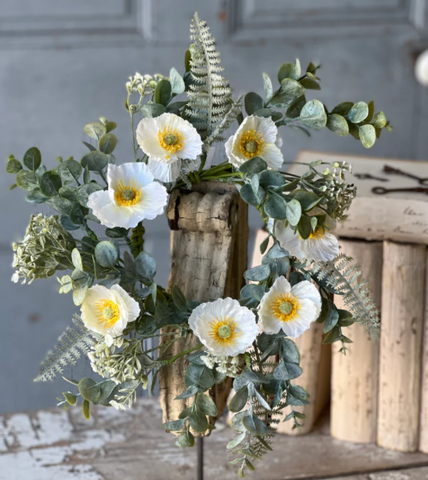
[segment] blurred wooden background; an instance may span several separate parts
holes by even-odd
[[[20,159],[28,147],[38,145],[46,164],[54,165],[56,156],[80,158],[85,152],[83,126],[101,116],[117,122],[119,142],[115,155],[120,163],[132,160],[129,119],[123,105],[127,77],[137,72],[167,74],[172,65],[182,72],[184,53],[189,43],[188,28],[194,10],[208,22],[217,41],[226,71],[236,95],[252,90],[262,93],[262,71],[267,72],[273,80],[281,63],[299,58],[304,65],[313,60],[321,62],[322,91],[309,93],[308,98],[318,98],[331,107],[342,101],[375,100],[375,106],[384,110],[395,129],[391,135],[386,132],[370,152],[371,156],[410,159],[426,159],[428,148],[428,91],[417,84],[414,75],[414,60],[428,46],[426,21],[428,13],[425,0],[271,0],[267,2],[252,0],[233,0],[202,2],[195,0],[73,0],[2,0],[0,19],[0,153],[4,167],[10,152]],[[30,214],[40,208],[25,203],[23,190],[8,191],[14,177],[6,174],[3,167],[0,182],[0,285],[1,299],[0,384],[4,386],[0,400],[0,413],[53,406],[63,387],[61,380],[45,386],[31,383],[40,361],[62,332],[76,309],[70,296],[58,296],[56,280],[36,282],[30,287],[10,283],[12,257],[11,242],[23,236]],[[329,131],[315,132],[310,140],[293,130],[282,130],[283,151],[286,161],[294,160],[301,148],[325,151],[365,155],[361,144],[352,138],[339,138]],[[169,234],[165,217],[147,223],[147,249],[158,261],[158,282],[165,285],[169,271]],[[252,233],[261,225],[254,208],[249,218]],[[90,373],[90,366],[84,362],[74,370],[76,375]]]

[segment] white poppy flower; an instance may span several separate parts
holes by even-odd
[[[293,230],[288,224],[286,227],[283,221],[275,221],[274,234],[280,245],[292,255],[300,259],[306,259],[318,261],[327,261],[332,260],[339,254],[339,244],[337,239],[331,232],[335,226],[335,222],[328,216],[324,226],[317,226],[316,230],[310,234],[309,238],[303,240],[298,232]]]
[[[81,306],[81,317],[83,322],[88,329],[105,336],[105,345],[112,346],[115,337],[120,336],[128,323],[136,320],[140,313],[140,309],[139,305],[123,288],[118,285],[114,285],[109,289],[100,285],[95,285],[89,289],[84,301]]]
[[[136,133],[138,143],[143,151],[149,158],[148,165],[155,178],[164,182],[173,182],[178,178],[181,168],[183,159],[195,160],[202,152],[202,140],[196,129],[189,122],[174,114],[170,113],[166,113],[154,118],[145,118],[141,120],[137,127]]]
[[[276,126],[272,119],[251,115],[244,120],[234,135],[229,138],[225,145],[226,153],[230,163],[238,168],[244,163],[254,157],[259,157],[263,159],[271,169],[279,169],[283,162],[283,157],[280,149],[277,143],[278,141],[277,135],[278,131]]]
[[[119,166],[108,164],[108,189],[104,191],[98,191],[91,194],[88,199],[88,207],[92,209],[95,216],[107,227],[120,227],[127,228],[134,227],[143,219],[152,219],[161,214],[167,202],[167,192],[164,186],[154,181],[153,175],[145,163],[124,163]]]
[[[247,308],[240,305],[238,301],[230,298],[220,299],[213,302],[203,303],[194,309],[189,319],[189,326],[202,343],[206,346],[208,350],[216,355],[235,356],[245,352],[252,344],[258,333],[258,329],[255,319],[255,315]]]
[[[260,321],[259,323],[263,331],[269,334],[277,334],[282,330],[288,337],[295,338],[299,336],[310,327],[310,324],[318,318],[321,310],[321,297],[318,291],[314,285],[308,281],[302,281],[291,287],[291,285],[285,277],[281,276],[276,280],[271,288],[263,297],[260,303],[259,317]]]

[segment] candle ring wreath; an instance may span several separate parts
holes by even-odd
[[[64,379],[72,385],[57,405],[65,406],[82,402],[83,415],[89,419],[91,404],[125,410],[134,404],[139,388],[153,390],[161,373],[178,362],[184,370],[171,379],[182,387],[175,400],[186,407],[173,418],[164,410],[164,429],[175,434],[177,447],[193,447],[196,437],[209,434],[225,406],[216,401],[214,391],[226,383],[235,390],[228,404],[236,436],[227,446],[240,475],[274,446],[275,427],[284,408],[292,407],[285,419],[298,427],[304,416],[297,408],[310,402],[308,393],[296,381],[302,372],[299,352],[293,340],[307,330],[313,322],[323,323],[323,344],[342,342],[342,352],[351,341],[343,331],[356,321],[364,325],[374,336],[379,328],[379,315],[357,265],[340,250],[334,233],[335,222],[344,220],[357,188],[344,180],[351,166],[345,162],[330,163],[320,160],[308,164],[306,172],[300,176],[280,170],[284,164],[278,128],[291,127],[305,132],[327,128],[339,136],[351,135],[369,149],[384,129],[391,129],[382,110],[375,114],[373,102],[342,102],[330,110],[318,100],[305,98],[308,91],[320,89],[317,65],[311,62],[304,71],[299,61],[281,64],[278,73],[279,87],[263,72],[264,97],[252,92],[234,99],[227,79],[223,77],[218,50],[207,26],[195,13],[190,26],[191,45],[185,53],[185,70],[183,76],[173,67],[168,77],[136,74],[127,81],[126,108],[130,115],[134,160],[117,166],[113,154],[117,141],[114,122],[103,117],[85,126],[88,152],[81,160],[57,158],[58,164],[50,170],[42,163],[40,151],[34,146],[25,153],[22,162],[10,154],[6,171],[17,176],[14,185],[27,190],[26,201],[49,205],[58,215],[32,215],[23,241],[14,245],[13,282],[31,283],[63,271],[59,280],[59,293],[72,293],[73,301],[80,309],[42,364],[36,381],[49,381],[81,355],[87,355],[96,378]],[[144,222],[163,214],[170,198],[178,192],[187,192],[206,181],[238,191],[239,200],[258,209],[270,236],[260,246],[263,263],[244,272],[239,298],[213,298],[203,302],[186,297],[177,285],[168,285],[168,291],[155,282],[156,260],[144,250]],[[212,166],[214,144],[224,147],[227,161]],[[333,297],[341,295],[347,310],[337,308]]]

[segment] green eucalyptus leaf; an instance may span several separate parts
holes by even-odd
[[[188,103],[188,101],[176,101],[178,102],[169,103],[166,109],[166,112],[178,114],[180,109],[187,105]]]
[[[64,215],[63,213],[60,218],[61,225],[67,230],[71,231],[79,229],[79,226],[76,225],[72,223],[68,215]]]
[[[264,170],[260,175],[259,179],[259,183],[262,187],[266,188],[270,187],[274,188],[277,187],[281,187],[285,184],[285,180],[283,175],[280,172],[272,170]]]
[[[264,73],[263,74],[263,80],[265,96],[267,100],[271,97],[273,93],[273,89],[272,82],[268,74]]]
[[[239,412],[246,406],[248,398],[248,390],[247,386],[244,386],[238,390],[232,398],[229,403],[228,408],[230,411],[234,413]]]
[[[254,435],[259,436],[266,436],[269,432],[267,425],[260,419],[254,415],[248,415],[242,418],[242,423],[247,431]]]
[[[271,118],[275,122],[281,119],[282,119],[283,115],[282,113],[272,109],[268,108],[262,108],[258,110],[256,110],[253,114],[256,116],[267,118]]]
[[[306,99],[305,95],[303,95],[298,97],[291,103],[287,109],[286,114],[287,117],[291,118],[295,118],[299,117],[302,109],[306,103]]]
[[[70,159],[65,161],[60,164],[58,170],[60,175],[62,179],[65,183],[72,182],[78,182],[80,177],[82,173],[82,167],[80,163],[72,159]]]
[[[290,224],[290,225],[295,226],[299,223],[301,217],[302,211],[301,205],[297,200],[293,199],[291,201],[287,203],[287,219]]]
[[[77,400],[77,396],[73,394],[70,392],[63,392],[63,395],[69,405],[75,405]]]
[[[250,115],[254,114],[254,112],[263,108],[264,104],[263,100],[257,93],[253,92],[250,92],[245,95],[244,103],[247,114]]]
[[[83,144],[91,151],[96,151],[97,149],[91,144],[85,141],[82,141]]]
[[[337,310],[335,309],[331,309],[325,321],[324,326],[323,332],[326,333],[330,332],[337,324],[339,320],[339,314]]]
[[[81,256],[79,250],[76,248],[74,248],[71,253],[71,257],[74,268],[83,271],[83,265]]]
[[[287,216],[287,203],[284,198],[279,195],[275,194],[269,195],[267,200],[264,204],[264,209],[266,213],[270,218],[277,219],[285,219]]]
[[[177,440],[175,444],[179,447],[193,447],[195,443],[195,441],[194,437],[190,431],[186,431],[180,435]]]
[[[286,381],[297,378],[301,375],[302,371],[301,367],[295,364],[296,363],[291,363],[285,362],[281,359],[278,366],[274,368],[273,377],[274,379],[282,381]]]
[[[301,85],[306,89],[313,90],[321,90],[321,88],[317,80],[307,77],[300,80]]]
[[[296,60],[296,64],[290,63],[285,63],[280,66],[278,73],[278,80],[280,84],[281,84],[283,80],[288,78],[289,79],[297,80],[300,78],[301,72],[301,67],[300,62],[297,58]]]
[[[77,191],[76,198],[79,204],[83,207],[87,207],[89,196],[93,193],[98,191],[102,191],[103,189],[101,186],[94,182],[89,183],[81,186]]]
[[[336,134],[340,136],[346,136],[349,132],[349,130],[348,123],[344,117],[338,114],[332,114],[328,116],[327,127],[328,128]]]
[[[99,150],[104,153],[107,154],[111,154],[114,150],[116,148],[117,142],[117,138],[114,134],[108,133],[101,137],[101,138],[99,142]]]
[[[240,167],[239,170],[244,173],[249,174],[260,173],[267,169],[267,163],[262,159],[258,157],[254,157],[249,160],[245,161]]]
[[[57,197],[52,197],[47,200],[46,203],[61,214],[69,216],[73,205],[71,201],[65,198],[59,196]]]
[[[216,405],[210,396],[202,393],[200,393],[197,398],[197,402],[196,403],[202,412],[206,415],[214,417],[217,415],[218,411]]]
[[[205,366],[191,364],[187,369],[185,376],[185,380],[186,386],[194,385],[199,387],[205,390],[211,388],[215,383],[215,379],[213,371],[204,365]]]
[[[183,429],[185,423],[185,419],[178,419],[180,420],[170,421],[163,424],[164,429],[168,431],[178,431],[182,429]]]
[[[62,185],[62,183],[60,175],[56,174],[51,171],[46,171],[42,176],[40,180],[40,188],[43,194],[48,197],[59,196],[59,191]]]
[[[113,267],[116,263],[119,257],[119,253],[117,248],[115,244],[111,242],[106,240],[107,241],[102,241],[97,244],[95,248],[95,259],[99,265],[105,268],[109,268]]]
[[[171,95],[171,83],[167,80],[163,79],[159,81],[157,85],[154,93],[154,97],[155,103],[164,105],[165,106],[167,105],[170,99]]]
[[[312,226],[310,217],[305,215],[302,215],[298,225],[298,232],[302,239],[306,240],[307,239],[308,239],[312,232]]]
[[[353,123],[359,123],[366,119],[369,113],[369,109],[368,105],[364,102],[358,102],[353,105],[353,106],[348,113],[347,118]]]
[[[178,400],[183,399],[190,398],[194,396],[198,393],[198,387],[191,385],[183,392],[174,399],[174,400]]]
[[[83,398],[89,402],[94,404],[98,403],[98,399],[101,393],[100,388],[94,380],[90,378],[86,377],[79,381],[78,388],[80,393]]]
[[[341,332],[340,327],[336,325],[324,338],[322,342],[324,344],[331,344],[341,339]]]
[[[59,195],[73,202],[73,204],[76,200],[77,190],[79,190],[75,187],[66,185],[68,186],[64,186],[59,189]]]
[[[323,104],[318,100],[311,100],[306,103],[302,109],[299,117],[301,122],[307,127],[312,129],[317,130],[321,129],[325,127],[327,122],[327,116]]]
[[[334,114],[338,114],[342,116],[346,116],[349,112],[353,106],[355,104],[352,102],[342,102],[335,107],[333,108],[332,113]]]
[[[171,68],[170,73],[170,77],[171,89],[172,93],[177,94],[177,95],[183,93],[185,90],[185,85],[184,81],[182,77],[175,68]]]
[[[260,204],[264,197],[264,190],[261,188],[259,188],[257,196],[254,192],[253,186],[250,184],[244,184],[240,190],[240,195],[243,200],[247,203],[253,206],[257,206]]]
[[[88,124],[84,126],[84,131],[89,137],[99,141],[101,137],[105,135],[107,132],[106,126],[99,122],[93,122]]]
[[[144,118],[154,118],[159,116],[164,113],[165,113],[166,110],[164,105],[159,104],[155,103],[146,103],[141,109],[141,113]]]
[[[41,191],[40,189],[34,189],[29,192],[26,197],[26,200],[31,203],[36,203],[38,204],[46,202],[48,199]]]
[[[115,122],[109,121],[105,124],[105,125],[107,133],[108,133],[116,129],[117,128],[117,124]]]
[[[359,133],[359,137],[361,142],[365,148],[370,148],[375,144],[376,138],[376,133],[375,129],[372,125],[368,124],[367,124],[359,127],[358,126]]]
[[[375,102],[371,101],[368,103],[368,107],[369,111],[368,115],[365,120],[366,122],[370,122],[372,120],[374,113],[374,103]]]
[[[296,345],[292,340],[288,338],[283,338],[281,345],[281,357],[285,362],[294,364],[299,365],[300,361],[300,354],[298,349]]]
[[[8,161],[6,168],[6,172],[12,174],[18,173],[23,168],[22,164],[18,160],[14,158],[10,158]]]
[[[135,260],[135,265],[137,273],[143,278],[147,280],[152,280],[156,273],[156,262],[154,258],[146,252],[142,250],[139,254]]]
[[[89,420],[90,418],[90,403],[85,399],[82,404],[82,412],[85,419]]]
[[[24,155],[23,162],[26,167],[30,170],[34,172],[40,167],[41,163],[41,154],[38,148],[34,147],[29,148]]]
[[[230,450],[234,448],[240,444],[246,437],[246,432],[243,432],[235,437],[228,443],[226,448]]]
[[[279,106],[283,107],[287,107],[298,97],[303,96],[305,91],[304,88],[300,83],[295,80],[289,78],[285,78],[281,83],[280,89],[274,94],[269,103],[270,104]]]
[[[26,170],[22,170],[17,173],[16,180],[16,184],[20,187],[28,191],[39,189],[39,178],[34,172]]]
[[[85,216],[79,203],[75,202],[72,207],[69,214],[70,218],[70,220],[76,225],[83,226],[87,225],[86,224]]]
[[[112,381],[103,381],[100,386],[100,396],[98,400],[98,403],[104,406],[111,406],[110,401],[114,399],[115,392],[121,387],[114,382]]]
[[[374,117],[374,127],[380,129],[386,126],[387,121],[385,115],[382,111],[379,111]]]
[[[244,278],[249,281],[261,281],[266,280],[269,276],[271,272],[269,265],[261,265],[254,267],[244,272]]]
[[[355,139],[360,140],[359,131],[359,130],[358,126],[352,123],[348,122],[349,132]]]
[[[108,163],[108,158],[106,154],[102,152],[98,151],[94,151],[86,154],[82,157],[81,164],[83,168],[89,167],[87,168],[91,171],[98,172],[103,171],[107,167]]]

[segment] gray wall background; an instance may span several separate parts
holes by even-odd
[[[309,139],[292,130],[282,130],[284,158],[291,162],[302,148],[331,152],[354,153],[393,158],[426,159],[428,143],[428,94],[416,81],[413,73],[415,57],[426,48],[426,0],[212,0],[204,2],[193,0],[36,0],[1,0],[0,20],[0,157],[5,167],[10,152],[20,159],[29,146],[38,146],[46,163],[54,166],[56,156],[80,158],[85,152],[83,126],[101,116],[117,122],[119,143],[115,153],[119,163],[132,160],[129,119],[123,105],[127,77],[136,73],[168,73],[172,65],[182,72],[184,53],[189,43],[188,26],[195,9],[208,22],[217,40],[223,63],[236,95],[251,90],[261,93],[263,88],[261,72],[265,71],[275,80],[278,65],[298,57],[304,65],[313,60],[321,61],[322,91],[308,94],[332,106],[342,101],[375,100],[375,106],[383,109],[395,128],[393,134],[385,134],[370,152],[365,152],[360,143],[351,138],[340,138],[328,131],[317,132]],[[12,241],[22,238],[30,215],[41,208],[25,203],[23,190],[8,191],[13,179],[3,168],[0,178],[0,292],[1,297],[0,376],[0,413],[49,407],[67,386],[61,380],[45,384],[34,384],[32,380],[46,351],[55,344],[76,309],[70,296],[58,295],[56,281],[36,281],[31,287],[11,284]],[[158,261],[158,283],[166,284],[169,267],[169,233],[164,217],[147,223],[147,249]],[[90,375],[90,366],[82,361],[69,375]],[[261,225],[257,213],[252,212],[250,223],[252,232]]]

